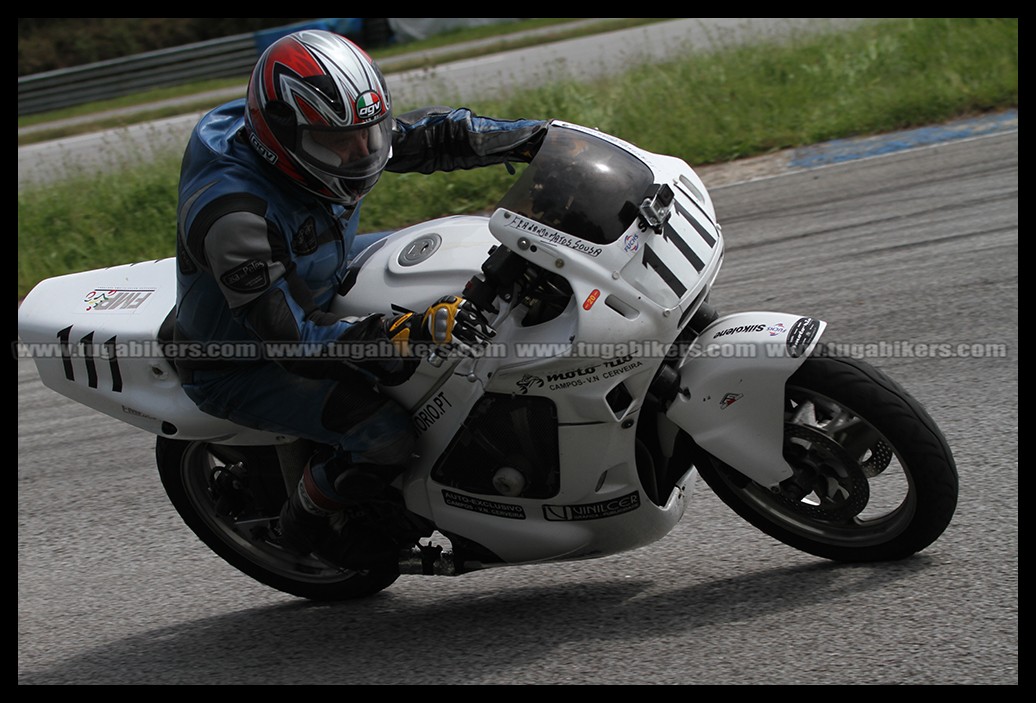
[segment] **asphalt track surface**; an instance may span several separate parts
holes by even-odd
[[[647,548],[594,561],[494,569],[453,578],[405,576],[373,599],[334,605],[313,605],[265,588],[230,568],[197,541],[174,513],[156,476],[152,437],[81,407],[42,387],[30,361],[18,360],[18,683],[23,684],[598,684],[1016,685],[1018,681],[1018,138],[1016,117],[1007,113],[999,127],[945,140],[925,131],[889,136],[882,146],[846,143],[814,148],[811,163],[794,165],[796,153],[706,172],[729,248],[712,300],[723,311],[766,309],[813,315],[829,321],[827,339],[858,347],[869,361],[887,371],[923,402],[949,438],[961,475],[960,504],[947,533],[922,554],[897,563],[846,566],[829,563],[782,546],[741,521],[701,485],[683,520],[670,535]]]

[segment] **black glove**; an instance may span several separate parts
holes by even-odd
[[[526,141],[508,152],[508,156],[510,160],[526,163],[531,162],[537,153],[544,139],[547,132],[546,125],[535,131]]]
[[[410,356],[413,352],[411,344],[415,342],[429,342],[436,345],[458,345],[470,347],[484,347],[495,334],[482,313],[472,304],[463,298],[455,296],[445,296],[422,313],[406,312],[389,322],[386,329],[389,338],[401,356]]]

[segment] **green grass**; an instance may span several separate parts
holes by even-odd
[[[515,22],[452,30],[421,40],[373,50],[370,55],[387,71],[406,71],[488,54],[572,38],[661,22],[670,18],[601,18],[590,24],[574,22],[583,18],[534,18]],[[189,98],[208,92],[239,89],[243,92],[249,76],[217,79],[148,90],[133,94],[32,115],[18,116],[18,129],[74,118],[85,118],[98,113],[178,98],[177,104],[115,116],[107,115],[94,121],[82,119],[75,124],[42,129],[19,135],[19,146],[210,109],[218,104],[210,98],[200,97],[194,101]],[[535,35],[517,34],[528,30],[539,30]],[[466,46],[469,42],[480,42],[476,45]]]
[[[501,117],[553,117],[597,127],[650,149],[676,155],[695,165],[715,163],[828,140],[928,124],[966,115],[1018,105],[1018,24],[1016,19],[908,19],[889,21],[830,36],[803,35],[773,46],[735,46],[707,55],[693,53],[665,64],[631,68],[627,74],[596,82],[563,80],[501,100],[471,106],[481,113]],[[177,158],[111,175],[98,174],[19,192],[18,283],[19,298],[44,277],[131,261],[166,257],[174,254]],[[513,179],[500,167],[444,174],[387,174],[365,203],[360,231],[391,229],[442,215],[481,211],[491,208]]]

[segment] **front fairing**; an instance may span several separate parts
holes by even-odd
[[[625,142],[578,126],[554,123],[538,155],[488,221],[493,239],[540,268],[564,278],[572,294],[566,309],[550,319],[530,325],[521,301],[509,301],[492,322],[498,333],[484,357],[459,361],[448,374],[428,375],[429,383],[412,408],[421,448],[421,470],[408,475],[405,492],[409,506],[431,518],[443,531],[475,540],[508,563],[597,556],[642,546],[666,534],[684,512],[694,472],[678,478],[665,495],[649,495],[638,470],[637,433],[649,386],[661,362],[673,353],[676,337],[708,293],[722,263],[723,241],[707,192],[684,161],[646,152]],[[657,231],[640,217],[641,196],[664,184],[674,192],[673,207]],[[525,474],[527,491],[503,495],[492,479],[513,469]],[[424,363],[414,379],[431,370]],[[412,389],[398,396],[417,397]]]
[[[723,261],[723,241],[707,191],[691,168],[681,160],[648,152],[617,138],[574,125],[554,123],[537,156],[502,201],[488,223],[494,237],[514,252],[568,280],[576,306],[571,340],[584,345],[650,342],[665,344],[672,341],[707,295]],[[669,188],[674,196],[667,218],[657,229],[649,226],[641,215],[642,198],[661,187]]]

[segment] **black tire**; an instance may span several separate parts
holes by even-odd
[[[785,457],[800,476],[796,492],[772,493],[707,454],[698,464],[700,475],[721,500],[758,529],[780,541],[806,553],[841,562],[868,562],[903,559],[926,548],[946,530],[955,511],[958,495],[958,473],[946,439],[923,407],[892,379],[863,361],[827,356],[821,346],[818,355],[808,358],[786,384]]]
[[[397,562],[362,571],[343,570],[311,557],[300,556],[280,546],[274,529],[286,495],[276,450],[272,447],[231,447],[159,438],[156,447],[156,460],[163,485],[172,504],[188,527],[214,552],[235,568],[269,587],[302,598],[318,601],[339,601],[368,597],[390,586],[400,576]],[[213,474],[215,468],[240,462],[246,470],[241,472],[245,480],[237,481],[233,491],[222,491]],[[226,504],[229,495],[234,500],[230,509]]]

